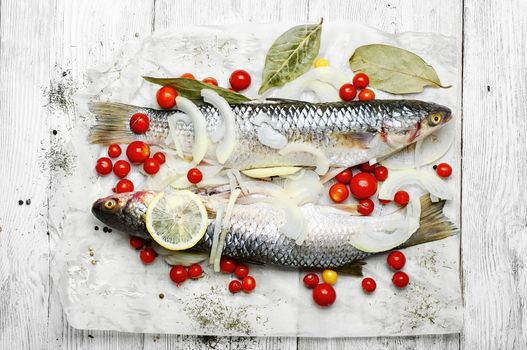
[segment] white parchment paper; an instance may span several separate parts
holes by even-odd
[[[312,302],[311,291],[302,286],[303,273],[266,266],[251,266],[251,273],[257,279],[257,290],[248,295],[242,293],[232,296],[226,288],[231,278],[222,274],[215,274],[207,268],[205,277],[197,281],[188,281],[178,288],[168,279],[169,267],[161,258],[147,267],[141,263],[136,252],[129,247],[128,236],[115,231],[108,234],[90,213],[91,204],[96,198],[108,195],[112,186],[118,180],[112,175],[100,179],[93,170],[96,159],[106,152],[104,148],[86,143],[87,126],[90,122],[82,102],[92,98],[156,107],[154,96],[158,86],[143,82],[142,75],[169,77],[191,72],[198,77],[212,76],[217,78],[221,86],[228,86],[229,73],[240,67],[249,71],[253,78],[252,86],[245,93],[253,98],[260,84],[266,51],[278,36],[293,24],[255,24],[185,28],[177,31],[157,33],[138,44],[125,46],[113,61],[100,65],[87,73],[91,84],[79,94],[80,105],[75,117],[74,127],[66,134],[76,161],[75,169],[54,178],[50,218],[56,243],[53,254],[52,275],[58,289],[68,321],[73,327],[85,329],[104,329],[133,332],[174,333],[179,334],[334,337],[434,334],[460,332],[462,322],[461,297],[459,277],[459,236],[406,249],[407,263],[404,269],[410,276],[411,282],[407,289],[397,290],[391,283],[392,272],[386,266],[386,253],[368,259],[364,273],[377,279],[378,289],[370,296],[362,292],[359,278],[341,275],[336,286],[337,300],[331,308],[321,309]],[[428,89],[414,98],[437,102],[450,107],[457,119],[451,131],[456,132],[456,141],[444,158],[459,170],[459,47],[455,39],[428,33],[405,33],[395,36],[355,24],[324,23],[320,55],[352,77],[348,64],[349,58],[357,46],[373,43],[386,43],[410,50],[420,55],[436,69],[443,83],[454,85],[449,89]],[[449,182],[456,196],[444,210],[459,225],[459,174],[456,170]],[[143,177],[137,173],[130,178],[140,186]],[[377,98],[396,98],[378,91]],[[95,232],[95,224],[102,228]]]

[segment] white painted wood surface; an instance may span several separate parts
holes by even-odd
[[[527,3],[522,0],[497,1],[459,0],[378,0],[362,1],[330,0],[144,0],[140,1],[70,0],[0,0],[0,121],[0,158],[2,162],[0,193],[5,194],[0,203],[0,349],[320,349],[527,349],[527,326],[524,304],[527,293],[527,278],[525,272],[527,241],[525,237],[527,208],[520,194],[526,191],[524,152],[526,148],[527,77]],[[214,24],[244,22],[313,21],[321,17],[328,21],[357,21],[391,32],[414,31],[434,31],[455,37],[464,43],[463,84],[463,161],[462,248],[465,325],[462,335],[395,338],[349,339],[239,338],[198,337],[80,331],[71,328],[64,319],[56,290],[49,277],[49,252],[54,243],[48,234],[47,207],[50,179],[56,173],[46,166],[45,156],[56,136],[52,130],[68,123],[67,114],[49,108],[47,90],[54,87],[65,71],[67,81],[78,87],[85,82],[85,69],[108,58],[127,41],[139,39],[154,30],[197,24]],[[31,199],[31,205],[18,205],[18,199]]]

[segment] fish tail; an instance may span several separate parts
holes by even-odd
[[[120,103],[100,102],[89,102],[89,108],[90,112],[96,115],[96,124],[90,130],[89,137],[89,141],[96,144],[129,143],[135,140],[141,139],[141,137],[133,133],[130,128],[129,123],[130,117],[137,112],[143,112],[143,108]]]
[[[444,201],[432,202],[429,195],[425,195],[420,198],[421,204],[421,211],[420,224],[419,229],[400,247],[403,248],[408,247],[429,242],[442,239],[459,233],[459,229],[444,215],[443,208],[446,202]]]

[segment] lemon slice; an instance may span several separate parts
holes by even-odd
[[[154,240],[163,247],[169,250],[183,250],[188,249],[196,245],[205,234],[208,224],[208,218],[205,206],[197,195],[187,190],[174,191],[176,192],[166,193],[162,192],[156,195],[148,207],[146,213],[146,228]]]

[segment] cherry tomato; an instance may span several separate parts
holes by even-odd
[[[132,141],[127,147],[126,153],[128,158],[132,163],[137,164],[143,163],[145,160],[149,158],[150,154],[150,147],[145,143],[141,141]]]
[[[180,76],[181,78],[190,79],[195,79],[195,76],[193,74],[189,73],[185,73]]]
[[[344,201],[349,197],[349,193],[348,189],[345,184],[339,183],[335,183],[337,184],[332,185],[329,190],[329,195],[332,200],[336,203],[340,203]]]
[[[248,266],[244,264],[237,265],[234,271],[234,275],[239,279],[242,280],[249,274],[249,270]]]
[[[409,276],[405,273],[401,271],[399,271],[395,273],[392,278],[392,282],[396,287],[401,288],[402,288],[406,287],[409,283]]]
[[[180,265],[176,265],[171,268],[169,275],[170,279],[179,287],[181,283],[182,283],[187,280],[188,276],[188,272],[184,266]]]
[[[242,289],[245,293],[249,293],[253,290],[254,290],[256,286],[256,282],[254,278],[251,276],[246,276],[242,281]]]
[[[375,208],[374,202],[370,199],[361,199],[359,202],[358,207],[358,211],[361,215],[368,216],[374,211],[374,206]]]
[[[239,69],[241,70],[235,70],[231,75],[229,81],[231,86],[235,91],[239,91],[247,89],[250,86],[251,82],[251,77],[250,75],[247,71]]]
[[[128,161],[124,160],[119,160],[114,164],[113,169],[114,174],[120,178],[122,178],[126,177],[129,173],[131,169],[130,163]]]
[[[114,158],[118,157],[120,156],[122,152],[121,147],[117,144],[110,144],[108,148],[108,153],[109,157]]]
[[[379,166],[374,169],[374,173],[377,180],[382,182],[386,180],[388,176],[388,170],[386,167],[382,166]]]
[[[451,176],[452,172],[452,169],[450,165],[446,163],[439,163],[435,168],[437,175],[443,178],[447,178]]]
[[[357,199],[365,199],[370,197],[376,193],[377,189],[377,182],[374,176],[369,173],[359,173],[352,177],[350,182],[350,186],[351,192]]]
[[[393,251],[388,255],[387,260],[387,262],[390,267],[395,270],[399,270],[403,268],[405,264],[406,260],[405,256],[402,252],[398,251]]]
[[[153,156],[154,159],[157,159],[160,164],[164,164],[166,162],[166,158],[164,153],[162,152],[156,152]]]
[[[241,282],[237,280],[232,280],[229,284],[229,291],[233,294],[235,294],[241,291],[242,289],[242,282]]]
[[[352,175],[352,170],[349,168],[336,175],[335,179],[340,183],[347,184],[351,181]]]
[[[375,168],[377,167],[377,163],[370,165],[369,162],[364,162],[366,163],[362,163],[360,166],[361,171],[366,172],[374,172]]]
[[[391,202],[391,200],[378,199],[381,204],[385,205]]]
[[[326,67],[330,65],[328,60],[324,58],[317,58],[314,63],[314,67],[317,68],[322,67]]]
[[[401,190],[401,191],[396,192],[394,198],[395,203],[402,207],[406,206],[409,202],[410,198],[408,193],[405,191]]]
[[[202,277],[203,270],[200,264],[194,264],[190,266],[188,270],[188,276],[192,279],[198,279]]]
[[[134,191],[134,187],[133,182],[127,179],[123,179],[119,181],[115,187],[115,192],[118,193],[132,192]]]
[[[201,171],[197,168],[193,168],[188,171],[187,176],[188,181],[194,184],[196,184],[200,182],[202,180],[203,176]]]
[[[160,165],[159,161],[155,158],[149,158],[144,162],[143,167],[144,170],[147,174],[152,175],[156,174],[160,169]]]
[[[220,270],[224,273],[230,274],[234,272],[236,268],[237,264],[235,260],[229,257],[222,257],[220,261]]]
[[[369,78],[366,74],[362,73],[357,73],[353,78],[353,84],[356,88],[361,89],[363,89],[367,87],[369,83]]]
[[[155,259],[157,255],[154,249],[150,248],[145,248],[140,251],[140,257],[141,261],[145,264],[151,264]]]
[[[316,274],[312,273],[309,273],[303,278],[303,282],[306,287],[312,289],[316,287],[319,283],[319,278]]]
[[[112,169],[112,162],[110,158],[106,157],[98,158],[95,169],[98,174],[103,176],[108,174],[111,173]]]
[[[323,271],[322,276],[322,280],[326,283],[332,285],[333,285],[337,282],[338,276],[337,272],[333,270],[327,269]]]
[[[130,246],[135,249],[139,249],[143,247],[145,242],[143,238],[136,236],[130,236]]]
[[[211,77],[207,77],[203,79],[202,82],[208,84],[215,85],[213,86],[218,86],[218,82],[215,78]]]
[[[320,306],[325,307],[329,306],[335,302],[336,298],[336,294],[334,289],[331,285],[326,283],[318,284],[313,290],[313,294],[312,295],[315,302]]]
[[[372,293],[376,288],[376,283],[374,279],[369,277],[367,277],[363,279],[361,283],[363,290],[367,293]]]
[[[143,113],[135,113],[130,119],[129,124],[132,131],[137,134],[144,134],[149,128],[150,121],[147,115]]]
[[[374,100],[375,98],[375,94],[373,90],[369,89],[366,88],[366,89],[361,90],[359,94],[359,100],[362,101],[367,101]]]
[[[170,86],[164,86],[158,90],[156,94],[156,98],[159,106],[164,109],[169,109],[173,108],[176,104],[176,98],[178,95],[177,91],[172,87]]]
[[[351,101],[355,98],[357,94],[357,90],[355,86],[351,84],[347,83],[347,84],[342,85],[339,90],[339,94],[340,98],[344,101]]]

